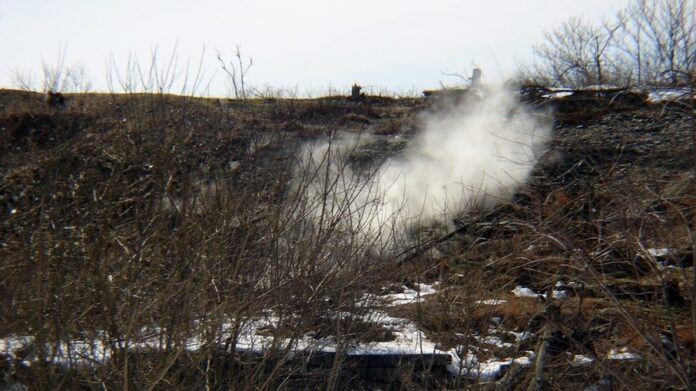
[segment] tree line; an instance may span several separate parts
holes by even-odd
[[[693,85],[696,75],[696,0],[634,0],[614,17],[596,25],[578,17],[571,17],[544,34],[545,40],[534,48],[535,61],[523,69],[523,78],[528,81],[571,88],[602,84],[622,86],[682,86]]]

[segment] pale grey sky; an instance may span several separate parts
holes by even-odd
[[[248,74],[249,83],[259,88],[267,85],[319,93],[331,87],[342,90],[356,82],[375,91],[407,92],[438,86],[440,80],[453,85],[457,80],[442,76],[441,72],[469,73],[474,65],[480,66],[489,80],[512,75],[517,63],[529,59],[533,45],[541,41],[543,32],[572,16],[580,16],[594,22],[611,17],[627,4],[627,0],[399,0],[356,0],[352,1],[310,0],[200,0],[194,1],[136,0],[0,0],[0,86],[11,87],[13,71],[33,72],[38,80],[42,61],[55,64],[61,45],[66,47],[66,65],[83,64],[98,91],[106,89],[104,78],[108,58],[112,55],[118,68],[124,68],[130,52],[137,55],[142,63],[148,63],[151,49],[157,47],[164,63],[176,45],[179,66],[183,68],[187,59],[196,64],[205,45],[204,70],[207,78],[212,79],[210,94],[225,95],[228,90],[227,82],[217,63],[216,51],[230,57],[236,44],[241,45],[243,53],[255,61]]]

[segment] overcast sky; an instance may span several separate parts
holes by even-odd
[[[518,63],[529,60],[533,45],[542,41],[543,33],[572,15],[594,21],[611,18],[628,0],[356,0],[352,1],[312,0],[199,0],[195,1],[161,0],[0,0],[0,86],[11,87],[14,71],[33,72],[38,80],[42,61],[55,64],[61,47],[66,47],[65,65],[82,64],[97,89],[106,90],[105,76],[108,59],[113,58],[117,68],[125,69],[129,54],[136,55],[142,64],[150,63],[149,54],[156,46],[162,63],[166,63],[175,46],[180,70],[189,60],[194,69],[205,47],[203,72],[210,85],[210,95],[225,95],[229,88],[216,59],[217,51],[229,59],[236,44],[255,62],[247,75],[248,83],[258,87],[269,86],[295,89],[300,93],[320,93],[331,88],[345,90],[355,81],[373,91],[409,92],[438,86],[440,81],[452,85],[458,80],[443,76],[442,72],[469,74],[474,65],[481,67],[488,81],[512,76]]]

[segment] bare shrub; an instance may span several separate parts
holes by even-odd
[[[153,388],[167,385],[267,389],[286,388],[289,381],[335,387],[343,381],[338,375],[343,355],[336,354],[336,363],[309,374],[304,372],[304,343],[321,344],[321,338],[331,335],[339,352],[368,337],[371,329],[360,317],[371,309],[363,306],[362,294],[378,282],[387,261],[376,263],[368,239],[340,226],[342,220],[366,224],[356,211],[336,202],[317,216],[314,201],[327,205],[329,200],[308,201],[309,185],[322,173],[321,169],[292,171],[283,168],[295,163],[281,134],[267,134],[267,141],[251,148],[251,135],[227,126],[231,117],[224,111],[183,98],[155,99],[136,94],[114,95],[110,99],[119,110],[115,122],[47,158],[37,173],[37,182],[25,188],[33,173],[3,182],[0,192],[18,197],[16,213],[2,223],[9,236],[0,251],[3,257],[3,318],[0,335],[27,335],[32,341],[20,355],[32,366],[12,365],[18,380],[31,387],[53,388],[79,382],[113,388]],[[249,330],[256,328],[263,338],[250,347]],[[245,167],[243,172],[228,170],[228,158]],[[343,191],[361,184],[341,183]],[[294,178],[299,185],[289,190],[286,185]],[[222,163],[216,158],[219,154],[229,155]]]
[[[694,47],[696,43],[696,4],[691,0],[635,0],[620,13],[614,21],[607,21],[597,26],[577,18],[569,19],[556,28],[545,33],[545,42],[534,48],[538,61],[526,70],[526,78],[567,87],[578,87],[596,84],[612,84],[620,86],[647,86],[651,85],[688,86],[696,63]]]
[[[610,77],[611,51],[614,35],[620,26],[606,26],[596,27],[578,18],[570,18],[552,31],[545,33],[545,42],[535,48],[535,54],[540,60],[542,69],[537,70],[554,82],[569,87],[574,87],[607,83]]]
[[[11,71],[11,84],[23,91],[34,91],[36,88],[34,76],[32,72],[25,70],[15,69]]]
[[[235,98],[240,99],[245,99],[250,95],[246,81],[246,76],[253,63],[253,59],[251,58],[245,59],[240,46],[236,45],[233,55],[233,58],[226,62],[222,57],[222,55],[218,53],[217,57],[221,67],[228,77],[229,81],[232,85]]]

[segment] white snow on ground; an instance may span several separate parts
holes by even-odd
[[[532,335],[530,331],[518,332],[510,331],[509,333],[513,335],[518,343],[519,343],[525,340],[531,336]]]
[[[650,249],[647,249],[648,254],[649,254],[654,257],[660,257],[669,255],[672,251],[670,248],[649,248]]]
[[[367,315],[361,316],[363,321],[376,323],[389,330],[394,336],[394,340],[379,342],[359,342],[345,350],[350,355],[402,354],[406,355],[429,354],[438,354],[449,355],[453,361],[447,368],[452,374],[485,381],[498,378],[507,367],[513,364],[529,365],[534,357],[534,352],[527,352],[519,357],[508,357],[503,359],[494,357],[482,362],[472,351],[465,352],[465,358],[461,359],[458,352],[454,349],[448,351],[440,350],[412,320],[393,317],[378,309],[371,309]],[[244,320],[236,332],[236,350],[262,354],[272,346],[285,347],[292,345],[291,354],[305,352],[336,352],[336,343],[334,337],[316,338],[310,332],[297,339],[276,339],[270,335],[280,322],[279,318],[271,311],[267,311],[261,316]],[[112,342],[105,337],[98,336],[93,342],[77,340],[48,347],[50,359],[56,364],[92,366],[103,363],[110,358]],[[366,306],[376,302],[388,306],[417,302],[425,295],[436,293],[435,287],[425,284],[420,284],[414,289],[405,288],[404,292],[383,296],[365,295]],[[157,327],[141,330],[138,339],[130,343],[130,348],[156,350],[165,348],[162,336],[165,331]],[[0,340],[0,353],[15,359],[20,351],[35,343],[34,338],[26,336],[11,336]],[[212,343],[224,344],[225,339],[233,334],[234,324],[231,320],[222,326],[222,335],[215,341],[205,341],[195,336],[188,339],[185,344],[185,350],[196,351]],[[511,348],[514,344],[503,341],[500,337],[493,335],[473,336],[479,345],[495,346],[497,348]],[[617,350],[613,356],[629,359],[631,353]],[[513,333],[518,342],[528,337],[529,333]],[[480,301],[488,305],[498,304],[505,301],[497,299]],[[25,364],[30,365],[37,360],[35,356],[28,356]],[[517,287],[523,291],[527,288]],[[349,313],[344,316],[355,316]]]
[[[687,87],[681,88],[656,88],[647,91],[647,100],[651,103],[659,103],[672,101],[676,101],[682,99],[688,99],[692,93],[691,89]],[[543,94],[542,97],[548,99],[561,99],[572,95],[577,91],[598,91],[615,90],[619,89],[618,87],[609,85],[593,85],[576,90],[564,88],[551,88],[548,93]],[[641,92],[641,90],[630,90],[636,92]],[[696,94],[691,97],[696,99]]]
[[[32,344],[34,339],[33,337],[25,336],[9,336],[0,340],[0,353],[8,357],[15,357],[15,353],[19,351]],[[26,360],[22,362],[25,365],[29,365],[32,363]]]
[[[392,317],[380,311],[373,311],[363,320],[375,322],[390,330],[395,336],[393,341],[366,343],[360,343],[347,349],[347,353],[356,355],[363,354],[446,354],[448,353],[437,349],[434,343],[428,339],[415,323],[407,319]],[[271,345],[280,346],[294,345],[292,351],[297,352],[309,351],[336,352],[336,346],[333,337],[317,339],[309,333],[296,340],[287,339],[279,340],[263,332],[277,327],[280,319],[269,312],[264,316],[246,320],[238,331],[236,350],[263,354]],[[81,364],[104,363],[109,357],[109,348],[98,339],[93,342],[73,341],[69,344],[60,342],[57,352],[50,351],[50,356],[55,364]],[[34,343],[34,338],[27,336],[13,336],[0,339],[0,353],[16,358],[16,353]],[[165,348],[158,337],[162,330],[153,329],[150,333],[151,337],[143,338],[139,342],[130,344],[133,349],[146,348],[155,350]],[[194,337],[186,341],[186,350],[196,351],[204,345],[200,339]],[[229,335],[232,328],[232,323],[228,323],[223,326],[223,334]],[[54,348],[47,345],[47,349]]]
[[[490,345],[493,345],[499,348],[510,348],[514,345],[511,343],[502,341],[502,339],[501,338],[497,336],[493,336],[489,335],[490,336],[474,336],[479,342]]]
[[[384,296],[385,299],[391,301],[391,305],[399,305],[415,303],[423,300],[423,296],[431,295],[437,292],[434,286],[426,284],[422,284],[418,283],[418,289],[416,290],[405,287],[404,292],[402,293],[395,293]]]
[[[313,351],[324,352],[336,352],[335,341],[332,337],[320,338],[316,338],[310,333],[304,335],[300,338],[294,340],[288,339],[279,340],[270,335],[266,335],[263,330],[271,330],[277,327],[279,322],[278,317],[268,313],[266,316],[248,320],[243,323],[238,331],[236,347],[237,351],[249,352],[261,354],[267,351],[273,345],[283,347],[293,344],[292,352],[309,352]],[[224,325],[223,329],[227,335],[232,327],[232,323]]]
[[[527,352],[527,355],[516,358],[496,359],[481,362],[471,353],[467,353],[466,359],[462,361],[455,350],[446,351],[438,349],[435,343],[429,340],[413,321],[406,319],[392,317],[380,311],[375,311],[363,320],[376,322],[391,331],[395,337],[392,341],[360,343],[348,348],[345,352],[350,355],[425,354],[449,354],[453,361],[447,368],[452,374],[482,380],[490,380],[499,377],[504,369],[513,363],[524,365],[529,365],[533,356],[533,352]],[[258,329],[268,325],[269,320],[250,322],[241,334],[238,349],[242,348],[261,353],[271,342],[270,337],[265,337],[258,334]],[[326,339],[319,345],[308,336],[298,341],[296,351],[309,350],[327,352],[335,352],[335,346],[332,340]],[[498,337],[494,336],[476,337],[480,342],[501,347],[512,347],[512,344],[504,342]]]
[[[517,285],[511,292],[517,297],[532,297],[537,298],[540,294],[529,288],[524,287]]]
[[[366,316],[364,320],[378,323],[392,332],[395,338],[391,341],[360,343],[347,349],[346,353],[350,355],[374,355],[401,354],[405,355],[422,354],[449,354],[453,361],[447,368],[452,374],[482,380],[489,380],[497,378],[505,368],[513,363],[528,366],[533,358],[533,352],[527,352],[527,355],[515,358],[506,358],[502,360],[496,358],[481,362],[471,353],[467,353],[466,359],[462,361],[455,350],[445,351],[437,348],[436,344],[428,339],[424,332],[419,329],[416,323],[407,319],[393,317],[380,311],[375,311],[370,315]],[[259,335],[258,330],[268,326],[270,319],[251,323],[242,331],[237,348],[258,352],[262,352],[271,343],[271,338]],[[296,342],[296,351],[310,351],[335,352],[335,345],[331,339],[325,339],[319,344],[308,336]],[[502,341],[499,337],[494,336],[476,337],[479,342],[503,348],[508,348],[514,345]]]
[[[434,285],[430,285],[422,283],[418,283],[417,289],[413,289],[403,286],[403,293],[394,293],[381,296],[366,295],[362,298],[372,302],[372,299],[382,300],[391,306],[395,306],[420,302],[424,301],[424,296],[430,295],[438,292]]]
[[[620,88],[618,87],[613,85],[605,84],[597,84],[593,85],[587,86],[577,89],[579,90],[584,91],[596,91],[611,90],[615,90]]]
[[[346,353],[350,355],[403,354],[449,354],[453,361],[447,369],[453,374],[481,380],[490,380],[498,377],[505,368],[513,363],[529,365],[533,356],[533,351],[517,358],[495,359],[480,361],[472,354],[468,352],[466,360],[462,361],[455,350],[445,351],[438,349],[411,320],[392,317],[378,312],[376,320],[395,334],[395,340],[384,342],[361,343],[347,349]],[[72,341],[69,348],[66,343],[61,343],[57,351],[51,351],[52,363],[67,365],[85,365],[90,366],[103,363],[110,358],[109,349],[99,341],[89,343],[82,341]],[[272,327],[278,318],[266,317],[247,322],[240,331],[236,350],[260,353],[266,351],[274,342],[272,337],[263,335],[263,330],[267,327]],[[292,352],[306,352],[310,351],[335,352],[335,342],[329,338],[318,340],[309,335],[305,335],[300,339],[292,342],[294,346]],[[0,352],[10,357],[14,357],[18,351],[25,349],[35,341],[32,337],[19,336],[0,339]],[[158,349],[163,348],[158,338],[155,336],[133,345],[133,349],[143,348]],[[502,347],[508,347],[513,345],[501,341],[498,337],[490,336],[480,339],[484,342]],[[194,338],[187,342],[186,350],[193,351],[201,348],[202,343]],[[291,342],[276,340],[276,346]],[[25,361],[24,365],[31,365],[32,361]]]
[[[673,101],[681,99],[688,98],[691,92],[689,88],[665,88],[663,89],[654,89],[649,91],[648,96],[648,102],[655,103]]]
[[[497,305],[506,303],[507,301],[503,299],[487,299],[485,300],[479,300],[475,301],[475,304],[484,305]]]
[[[596,85],[592,85],[577,89],[561,88],[549,88],[549,92],[542,95],[543,98],[552,99],[559,99],[567,97],[573,95],[577,91],[599,91],[597,92],[616,90],[620,89],[619,87],[611,85],[601,84]]]
[[[540,296],[546,299],[546,293],[539,293],[529,288],[524,287],[517,285],[511,292],[517,297],[529,297],[536,298]],[[567,298],[569,294],[566,290],[553,290],[552,297],[558,299],[563,299]]]
[[[395,339],[391,341],[366,343],[362,343],[348,349],[347,353],[351,355],[378,354],[446,354],[448,353],[437,349],[434,343],[428,339],[415,323],[407,319],[393,317],[381,312],[377,311],[364,320],[375,321],[394,333]]]
[[[543,98],[550,99],[559,99],[564,98],[570,96],[574,94],[574,91],[570,90],[559,89],[558,91],[551,90],[551,92],[542,95]]]
[[[646,251],[650,256],[655,257],[665,257],[673,253],[673,248],[648,248]],[[657,266],[658,270],[673,269],[678,269],[681,268],[677,265],[666,265],[663,260],[657,260]]]
[[[452,363],[448,367],[449,372],[455,375],[473,378],[483,381],[488,381],[498,378],[507,367],[513,364],[530,365],[534,357],[534,352],[528,351],[526,356],[522,356],[517,358],[506,358],[502,360],[496,359],[491,359],[480,363],[473,354],[469,353],[462,360],[455,350],[450,352],[452,359]]]
[[[623,347],[619,349],[614,348],[610,350],[607,354],[607,359],[614,360],[637,360],[641,358],[640,356],[636,354],[629,351],[627,347]]]
[[[238,351],[261,353],[267,350],[272,345],[274,338],[263,334],[264,329],[271,329],[277,327],[279,320],[276,316],[272,315],[250,319],[242,324],[238,332],[237,342],[236,346]],[[223,330],[231,330],[232,324],[223,325]]]
[[[577,354],[573,356],[572,361],[572,365],[577,366],[585,365],[594,362],[594,361],[595,360],[590,357],[581,354]]]

